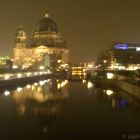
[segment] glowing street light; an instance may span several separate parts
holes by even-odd
[[[9,91],[5,91],[4,94],[6,96],[10,95],[10,92]]]
[[[109,96],[113,94],[114,92],[111,90],[106,90],[106,94]]]
[[[21,78],[23,75],[24,74],[18,73],[17,76],[19,78]]]
[[[10,77],[10,75],[5,75],[4,78],[6,80],[8,80]]]

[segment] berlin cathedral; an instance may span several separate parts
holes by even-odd
[[[64,41],[61,34],[58,30],[57,25],[50,17],[47,11],[48,10],[46,10],[44,18],[43,18],[36,24],[36,28],[33,32],[30,38],[28,44],[27,42],[27,38],[28,40],[26,33],[21,26],[19,28],[16,33],[15,39],[15,43],[16,45],[14,48],[13,53],[14,51],[13,61],[14,65],[16,65],[20,67],[36,67],[36,68],[42,65],[45,67],[47,67],[53,69],[57,69],[58,67],[67,65],[68,63],[69,50],[68,49],[65,40]]]

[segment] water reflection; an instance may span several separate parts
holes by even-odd
[[[112,101],[112,108],[114,109],[125,108],[127,104],[127,101],[124,99],[117,99],[113,98]]]
[[[68,92],[67,85],[68,81],[59,81],[59,83],[54,80],[48,80],[50,81],[45,80],[43,81],[39,81],[39,83],[34,83],[31,85],[28,84],[28,85],[22,88],[23,87],[18,87],[17,89],[13,91],[12,96],[16,103],[17,109],[19,116],[23,116],[25,114],[28,107],[27,101],[31,101],[30,100],[34,103],[31,104],[34,104],[32,108],[30,103],[31,112],[32,112],[35,114],[43,114],[52,113],[56,113],[59,108],[60,101],[61,101],[67,98],[68,96]],[[59,88],[59,91],[58,88],[57,84],[61,84],[62,89]],[[45,103],[45,107],[44,105]]]
[[[113,109],[117,110],[115,109],[125,108],[127,105],[127,101],[124,97],[123,98],[119,92],[121,92],[116,90],[117,89],[109,88],[105,88],[101,87],[99,88],[98,86],[98,88],[94,86],[94,83],[88,80],[83,79],[82,82],[84,86],[85,84],[88,90],[89,95],[91,96],[92,93],[95,97],[96,97],[102,101],[104,101],[105,100],[110,102],[110,105],[112,108]]]
[[[110,102],[110,104],[113,110],[114,108],[115,110],[118,109],[122,109],[126,107],[127,107],[127,100],[121,96],[120,91],[116,90],[117,89],[113,89],[109,88],[111,89],[105,89],[103,90],[103,94],[106,94],[103,96],[108,96],[106,97]]]
[[[20,85],[13,90],[5,89],[1,97],[4,101],[4,107],[8,105],[13,105],[14,111],[8,110],[4,115],[10,115],[16,112],[15,122],[24,125],[25,128],[29,127],[29,131],[32,133],[37,131],[38,135],[42,135],[48,136],[49,134],[50,137],[55,134],[54,139],[57,139],[57,135],[66,136],[72,135],[72,136],[85,134],[86,136],[90,136],[91,133],[98,134],[101,132],[103,134],[108,133],[106,126],[108,126],[110,131],[111,129],[115,135],[116,129],[120,133],[120,127],[117,122],[121,121],[120,124],[125,123],[125,125],[128,125],[127,120],[124,118],[127,116],[132,116],[129,104],[133,104],[132,99],[127,98],[119,91],[115,89],[108,87],[96,87],[92,82],[88,80],[78,81],[79,80],[73,81],[64,80],[56,79],[49,79],[47,80],[43,80],[22,86]],[[7,119],[13,122],[13,118],[11,117]],[[131,125],[126,128],[129,131]],[[16,131],[18,131],[16,127],[12,126]],[[134,118],[135,124],[138,124],[135,120],[135,115]],[[127,113],[123,117],[123,112]],[[38,125],[34,128],[33,124]],[[4,120],[6,123],[5,117],[1,122]],[[19,120],[17,122],[17,115]],[[26,131],[21,129],[20,131]],[[69,86],[69,91],[67,90]],[[3,109],[1,105],[1,110]],[[122,118],[122,120],[119,119]]]

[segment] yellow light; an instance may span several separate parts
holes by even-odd
[[[103,63],[107,63],[107,60],[103,60]]]
[[[42,86],[46,83],[43,81],[41,81],[39,82],[40,86]]]
[[[44,74],[45,74],[49,73],[45,71]]]
[[[106,90],[106,94],[109,96],[113,94],[114,92],[111,90]]]
[[[56,62],[60,63],[63,61],[61,60],[59,60]]]
[[[47,70],[47,74],[51,74],[52,72],[49,70]]]
[[[42,90],[41,86],[40,88],[39,86],[37,90],[39,91],[37,92],[39,92],[43,91]]]
[[[36,73],[35,71],[34,75],[38,75],[37,71]]]
[[[59,82],[57,85],[57,89],[60,89],[61,88],[61,84]]]
[[[22,69],[26,69],[30,66],[22,66]]]
[[[29,72],[28,74],[27,72],[27,75],[28,77],[32,75],[33,74]]]
[[[31,88],[31,85],[28,85],[26,86],[28,90],[29,89]]]
[[[44,66],[40,66],[39,69],[42,70],[46,68]]]
[[[44,73],[42,72],[38,73],[41,75]]]
[[[21,92],[22,90],[21,86],[20,88],[19,86],[17,89],[18,92]]]
[[[44,83],[47,83],[47,80],[44,80]]]
[[[113,79],[114,78],[114,74],[112,73],[107,73],[107,79]]]
[[[35,86],[38,86],[38,83],[34,83]]]
[[[17,76],[19,78],[21,78],[23,75],[20,73],[18,73]]]
[[[93,87],[93,83],[89,81],[87,84],[87,88],[89,88],[89,89]]]
[[[47,81],[45,82],[50,83],[51,81],[51,79],[47,79]]]
[[[15,65],[14,64],[12,68],[15,69],[17,69],[19,67]]]
[[[93,66],[93,64],[88,64],[88,68],[92,68]]]
[[[4,94],[6,96],[7,96],[11,93],[9,91],[5,91]]]
[[[36,89],[35,88],[34,84],[33,86],[32,84],[32,90]]]
[[[4,78],[6,80],[10,78],[10,75],[5,75]]]
[[[86,84],[86,80],[82,80],[83,85],[85,82]]]
[[[65,82],[62,82],[61,85],[63,88],[65,86]]]

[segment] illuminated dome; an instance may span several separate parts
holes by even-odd
[[[55,22],[50,18],[49,17],[48,13],[46,10],[45,17],[44,18],[40,20],[37,24],[37,31],[39,32],[46,31],[50,31],[57,32],[57,26]]]

